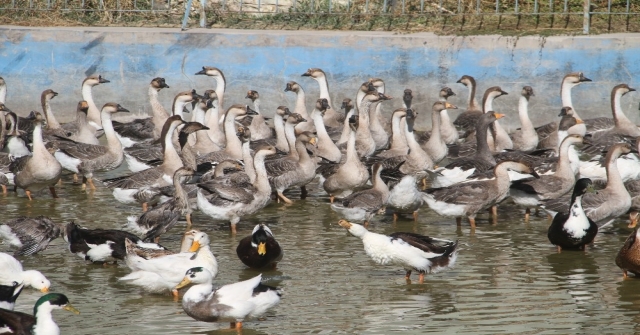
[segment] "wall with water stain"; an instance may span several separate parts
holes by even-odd
[[[354,97],[359,84],[371,77],[382,77],[387,85],[387,93],[397,98],[385,104],[388,113],[401,105],[400,97],[404,88],[411,88],[416,96],[414,105],[419,112],[428,112],[441,86],[450,86],[458,95],[450,101],[464,109],[468,90],[456,82],[464,73],[476,77],[479,87],[478,100],[486,88],[497,85],[510,94],[497,100],[493,107],[509,116],[505,121],[512,127],[517,126],[517,103],[522,86],[531,85],[537,95],[531,99],[530,111],[536,124],[555,119],[561,105],[559,91],[561,78],[568,72],[582,71],[593,80],[574,89],[574,105],[584,118],[610,114],[609,94],[612,87],[619,83],[627,83],[632,87],[640,86],[640,34],[624,34],[598,36],[524,37],[479,36],[469,37],[438,36],[426,33],[404,35],[385,32],[320,32],[286,31],[196,30],[184,32],[174,29],[116,28],[24,28],[0,26],[0,74],[8,84],[7,105],[22,116],[33,110],[40,110],[39,97],[42,90],[52,88],[60,94],[53,102],[53,108],[63,121],[72,119],[77,101],[81,99],[80,84],[87,75],[97,73],[112,81],[94,88],[94,98],[99,106],[106,102],[115,101],[135,112],[149,112],[147,89],[151,78],[163,76],[171,87],[159,95],[169,111],[174,94],[191,89],[203,91],[214,86],[212,78],[193,75],[204,65],[220,67],[228,80],[225,104],[250,102],[245,97],[247,89],[260,91],[263,111],[270,116],[278,105],[294,105],[293,94],[284,92],[285,83],[295,79],[307,92],[307,105],[311,107],[319,92],[315,80],[300,75],[310,67],[320,67],[328,73],[332,97],[335,105],[345,97]],[[622,105],[633,121],[638,121],[640,94],[632,93],[623,99]],[[426,113],[420,113],[419,128],[430,124]]]

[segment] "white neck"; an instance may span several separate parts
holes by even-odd
[[[48,151],[47,151],[42,138],[42,123],[40,122],[36,122],[33,132],[33,152],[34,156],[39,155],[50,155]]]
[[[528,112],[528,108],[529,100],[525,96],[521,96],[519,102],[519,109],[518,107],[520,121],[521,123],[521,127],[523,134],[530,134],[535,133],[535,129],[529,117]]]
[[[101,114],[101,119],[103,128],[107,142],[108,150],[112,153],[118,153],[122,152],[122,145],[115,132],[112,123],[111,117],[111,113],[104,110]]]
[[[322,118],[322,114],[318,111],[315,108],[313,112],[312,110],[312,118],[314,122],[319,143],[318,145],[320,145],[320,143],[333,143],[327,132]]]
[[[617,158],[621,155],[617,155],[613,154],[610,162],[607,162],[606,170],[607,180],[607,184],[606,189],[615,190],[624,190],[625,194],[627,192],[620,174],[617,164]]]
[[[265,194],[271,194],[271,188],[267,176],[267,172],[264,164],[265,154],[257,153],[254,157],[254,166],[256,174],[256,178],[253,184],[258,190],[258,192]]]
[[[186,102],[183,101],[179,99],[176,99],[173,108],[173,114],[175,115],[179,115],[183,120],[185,119],[183,113],[184,106],[186,105]]]
[[[38,307],[36,315],[36,324],[34,328],[34,334],[41,335],[39,334],[48,335],[60,335],[60,330],[58,326],[55,322],[52,317],[52,313],[53,307],[48,303],[43,303]]]
[[[613,117],[615,122],[616,128],[621,128],[625,130],[628,135],[635,136],[640,136],[640,129],[627,118],[622,109],[621,104],[621,100],[623,93],[618,89],[613,97],[613,105],[612,103],[613,111],[612,109]]]
[[[298,158],[296,149],[295,148],[295,143],[296,139],[295,132],[295,127],[292,123],[286,122],[284,128],[286,137],[288,144],[288,148],[289,156],[296,159]]]
[[[366,93],[359,89],[356,95],[356,99],[355,110],[354,114],[357,115],[359,114],[362,107],[363,98],[365,97]]]
[[[422,149],[420,145],[416,140],[413,131],[409,131],[409,125],[405,123],[405,137],[410,151],[408,156],[410,157],[412,161],[421,162],[424,167],[425,164],[427,168],[432,169],[434,165],[433,161],[426,152]]]
[[[195,106],[194,110],[192,111],[193,115],[193,121],[196,122],[203,124],[205,123],[205,111],[201,108],[201,104],[199,103],[198,102]]]
[[[0,87],[0,103],[6,103],[6,99],[7,89],[6,84],[1,86]]]
[[[391,141],[390,150],[400,150],[408,147],[406,141],[406,137],[401,135],[404,133],[404,129],[401,128],[401,120],[405,117],[399,113],[393,115],[391,124],[392,128],[392,139]]]
[[[236,113],[227,113],[227,116],[225,117],[224,126],[226,143],[225,152],[236,159],[240,159],[242,157],[238,157],[238,153],[241,153],[242,148],[242,143],[236,135],[235,122]]]
[[[87,122],[93,126],[97,129],[101,129],[102,125],[101,124],[100,110],[97,107],[93,99],[92,94],[92,86],[85,83],[82,87],[82,93],[83,99],[88,103]]]
[[[216,92],[218,99],[217,99],[219,103],[219,108],[222,109],[223,107],[225,88],[226,90],[226,83],[224,77],[220,76],[215,76],[216,84],[215,92]]]
[[[349,120],[351,116],[355,113],[354,109],[351,109],[345,116],[345,118],[343,124],[343,129],[341,135],[339,139],[336,143],[336,145],[339,145],[343,143],[347,142],[349,134],[351,131],[349,125]]]
[[[212,280],[211,280],[206,283],[198,284],[191,287],[185,293],[183,297],[183,303],[188,302],[194,302],[194,303],[205,300],[213,290]]]
[[[383,194],[388,194],[389,190],[387,185],[384,182],[380,176],[380,174],[381,170],[378,170],[372,180],[372,188],[382,193]]]
[[[297,92],[296,93],[296,103],[294,113],[300,114],[303,118],[307,119],[308,115],[305,103],[305,94],[304,90],[300,87],[299,87]]]
[[[256,174],[253,157],[251,156],[250,141],[246,141],[248,142],[242,143],[242,159],[244,163],[244,170],[249,178],[251,183],[254,183],[256,178]]]
[[[51,109],[50,103],[50,99],[46,98],[45,99],[43,109],[47,122],[47,129],[56,129],[60,128],[60,124],[57,121]]]
[[[442,139],[440,129],[441,122],[440,117],[440,113],[441,112],[437,111],[436,112],[432,112],[432,127],[431,136],[428,141],[429,145],[434,145],[441,146],[446,145]]]
[[[332,106],[331,99],[329,94],[328,83],[326,77],[327,76],[323,76],[318,78],[314,78],[318,83],[319,84],[320,94],[320,99],[324,98],[328,100],[330,106]]]
[[[276,134],[276,148],[285,152],[289,150],[288,145],[287,138],[285,132],[285,128],[284,121],[281,115],[275,112],[274,116],[273,121]]]
[[[162,120],[160,124],[163,124],[169,116],[167,112],[159,101],[158,98],[159,91],[157,91],[154,87],[150,86],[148,92],[154,123],[158,120]]]
[[[476,110],[478,105],[475,96],[475,85],[473,84],[469,84],[468,89],[469,87],[468,96],[468,100],[467,98],[468,104],[468,109],[471,110]]]
[[[567,175],[574,172],[572,171],[569,156],[569,148],[574,145],[569,140],[562,142],[559,151],[559,156],[557,168],[556,173],[557,176]]]
[[[163,164],[161,165],[168,166],[171,168],[175,167],[174,171],[183,166],[182,165],[182,161],[175,148],[173,145],[172,140],[173,135],[178,125],[175,123],[170,126],[165,138],[163,139],[165,146],[163,156]]]
[[[359,157],[355,146],[356,142],[356,132],[351,129],[349,129],[349,137],[347,142],[346,159],[345,164],[353,164],[357,163],[358,160],[359,162]]]
[[[260,99],[258,98],[253,101],[254,105],[254,108],[257,113],[259,114],[257,115],[261,115],[260,110]]]
[[[579,84],[577,84],[572,83],[563,81],[561,88],[561,96],[563,108],[565,106],[570,107],[573,109],[575,118],[580,119],[581,119],[577,113],[577,112],[572,103],[571,89]]]

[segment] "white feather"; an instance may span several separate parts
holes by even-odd
[[[55,151],[54,156],[58,161],[63,168],[67,170],[75,173],[79,173],[78,166],[83,162],[79,159],[69,156],[61,151]]]
[[[151,168],[151,166],[141,162],[134,157],[126,153],[123,155],[125,156],[125,160],[127,164],[130,171],[135,173],[136,172],[142,171]]]

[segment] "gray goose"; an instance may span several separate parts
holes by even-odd
[[[91,189],[95,191],[95,186],[93,182],[93,173],[97,171],[107,171],[115,169],[120,166],[124,159],[122,145],[115,132],[111,122],[112,114],[130,111],[116,103],[111,102],[104,105],[101,112],[101,122],[107,142],[107,146],[81,143],[70,140],[59,141],[60,150],[56,152],[55,156],[64,168],[77,174],[83,174],[83,179],[82,188],[85,189],[87,182]]]
[[[0,237],[7,241],[12,247],[19,248],[14,252],[14,256],[26,256],[34,254],[47,248],[50,242],[61,235],[62,227],[54,222],[49,218],[44,216],[36,217],[21,217],[10,220],[0,226]]]
[[[372,134],[373,139],[376,144],[376,150],[379,150],[387,148],[389,144],[389,137],[388,133],[391,129],[389,120],[382,115],[382,104],[377,104],[375,110],[371,109],[371,114],[369,118],[370,122],[370,130]],[[385,94],[385,85],[383,80],[379,78],[371,78],[369,81],[379,93]]]
[[[93,99],[92,92],[92,87],[105,83],[111,82],[100,75],[93,75],[84,79],[82,83],[82,92],[83,100],[87,102],[88,108],[86,118],[88,125],[92,127],[87,129],[92,133],[94,138],[92,139],[88,137],[84,139],[83,143],[95,144],[99,144],[97,137],[102,136],[102,129],[100,111],[97,107]],[[75,123],[68,123],[61,126],[68,132],[77,133],[81,131],[78,127],[81,124]]]
[[[336,145],[339,145],[346,142],[348,139],[350,131],[349,123],[349,119],[354,113],[354,106],[353,101],[349,98],[344,98],[340,108],[344,110],[345,119],[343,123],[342,131],[339,132],[335,131],[329,134]]]
[[[284,91],[287,92],[292,92],[296,94],[296,103],[294,108],[293,113],[299,114],[303,119],[310,120],[305,123],[301,123],[296,126],[296,132],[309,131],[315,131],[314,125],[307,111],[306,104],[305,96],[305,92],[301,86],[295,81],[291,81],[286,84]]]
[[[204,126],[206,118],[210,111],[214,110],[214,104],[217,99],[216,93],[212,90],[205,91],[204,97],[197,97],[193,110],[193,118],[195,122],[203,125],[205,132],[195,132],[195,142],[191,146],[196,155],[203,155],[212,152],[218,151],[222,149],[215,141],[213,141],[207,132],[211,128]]]
[[[47,141],[53,140],[55,138],[52,136],[65,137],[69,137],[71,134],[63,129],[56,119],[51,107],[51,100],[59,94],[51,89],[45,89],[41,94],[41,104],[43,112],[46,122],[46,126],[43,130],[43,138]]]
[[[266,120],[260,112],[260,97],[258,92],[254,90],[250,90],[245,97],[249,99],[253,102],[255,111],[257,114],[252,117],[249,127],[251,131],[252,141],[264,139],[269,138],[273,136],[271,128],[267,127]]]
[[[448,153],[448,149],[446,140],[442,135],[442,116],[447,113],[447,109],[458,109],[455,105],[445,101],[437,101],[432,108],[432,132],[429,139],[422,147],[430,157],[433,163],[438,163],[446,157]]]
[[[560,89],[562,104],[563,107],[569,107],[574,111],[576,119],[582,120],[577,113],[573,105],[571,93],[572,89],[584,82],[591,82],[592,80],[584,76],[583,72],[573,72],[564,76],[561,85],[561,91]],[[547,137],[557,129],[558,123],[552,122],[536,128],[536,130],[540,139]],[[585,124],[578,126],[577,134],[585,135],[588,128],[592,127]],[[612,127],[613,123],[608,126],[601,129]],[[593,123],[597,121],[589,121]]]
[[[376,147],[370,131],[370,124],[369,120],[372,113],[371,111],[375,109],[378,103],[384,100],[388,100],[391,98],[374,90],[368,92],[363,98],[358,116],[358,123],[359,123],[356,134],[356,148],[360,158],[371,156],[375,151]],[[345,150],[346,144],[343,143],[338,147]]]
[[[224,96],[226,88],[226,79],[223,73],[219,68],[207,66],[203,66],[201,71],[194,74],[197,75],[205,75],[211,77],[216,81],[216,85],[215,92],[218,98],[218,102],[217,107],[218,110],[224,110]],[[219,115],[220,119],[210,118],[215,113],[211,113],[209,118],[204,121],[206,121],[205,125],[212,129],[215,124],[219,124],[222,120],[223,115]]]
[[[327,99],[318,99],[314,109],[312,112],[312,117],[315,127],[318,141],[317,145],[316,156],[318,156],[333,162],[338,162],[342,159],[342,154],[339,148],[334,143],[330,137],[324,125],[323,117],[329,107]]]
[[[478,106],[475,96],[477,87],[475,78],[471,76],[467,75],[463,75],[457,82],[462,84],[469,89],[468,101],[467,110],[459,115],[457,117],[453,124],[465,132],[475,130],[475,126],[477,122],[477,118],[481,117],[482,111],[481,106]]]
[[[62,128],[67,134],[69,139],[82,143],[98,145],[95,129],[87,122],[87,115],[89,108],[89,104],[83,100],[78,102],[76,110],[76,117],[73,122],[64,124],[63,123]]]
[[[445,109],[440,115],[440,134],[447,145],[457,143],[459,136],[458,131],[451,120],[448,113]],[[439,92],[439,96],[438,101],[442,102],[446,102],[448,98],[456,94],[448,87],[443,87]],[[412,97],[412,91],[409,89],[405,89],[405,94],[403,98],[404,106],[406,108],[411,108]],[[431,131],[426,131],[418,138],[418,142],[423,146],[430,139]]]
[[[226,146],[224,150],[214,152],[199,156],[197,161],[199,165],[205,162],[219,162],[228,159],[241,159],[242,155],[241,142],[236,135],[235,118],[247,115],[256,115],[256,112],[252,110],[249,106],[236,104],[230,107],[225,114],[224,125],[226,141]]]
[[[328,127],[335,128],[340,126],[339,118],[338,114],[334,108],[332,102],[329,92],[329,88],[328,81],[326,75],[324,71],[318,68],[310,68],[301,76],[307,76],[312,78],[319,84],[320,94],[319,98],[323,98],[327,99],[329,104],[329,108],[324,117],[324,124]]]
[[[18,129],[18,118],[14,112],[8,111],[5,116],[7,123],[8,131],[5,138],[5,141],[3,150],[8,153],[15,157],[21,157],[27,155],[31,153],[27,144],[29,140],[27,134],[19,130]]]
[[[275,133],[275,138],[270,138],[262,140],[256,141],[251,141],[250,145],[252,149],[263,144],[267,144],[275,146],[279,150],[283,152],[289,152],[289,146],[285,129],[285,118],[291,114],[290,110],[285,106],[278,106],[274,115],[273,120],[274,127]],[[308,123],[309,122],[304,122],[297,125]],[[295,130],[294,135],[295,137]]]
[[[530,97],[535,95],[531,86],[524,86],[521,92],[518,111],[521,124],[521,128],[510,134],[513,144],[513,150],[526,151],[524,152],[531,151],[537,148],[539,140],[538,135],[528,115],[528,106]]]
[[[301,187],[302,198],[306,197],[307,192],[305,186],[315,178],[317,165],[315,159],[311,157],[307,151],[306,145],[310,144],[315,146],[317,143],[317,139],[311,132],[303,132],[297,138],[295,144],[295,149],[299,155],[296,161],[288,157],[284,159],[275,160],[271,160],[267,166],[267,172],[269,177],[269,181],[276,193],[279,199],[288,204],[294,203],[283,194],[284,190],[294,187]]]

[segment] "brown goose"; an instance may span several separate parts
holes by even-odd
[[[296,94],[296,102],[293,112],[294,113],[298,114],[303,118],[310,121],[303,123],[298,124],[295,128],[296,132],[309,131],[315,131],[314,125],[307,111],[306,104],[305,96],[305,92],[301,86],[295,81],[291,81],[286,84],[284,91],[287,92],[292,92]]]
[[[245,97],[249,99],[253,102],[255,111],[257,114],[251,119],[251,123],[249,127],[251,131],[252,141],[264,139],[272,137],[272,133],[271,128],[267,127],[266,121],[264,117],[260,112],[260,96],[258,92],[254,90],[250,90]]]
[[[332,102],[329,92],[329,88],[328,81],[326,75],[324,71],[318,68],[310,68],[301,76],[307,76],[312,78],[319,84],[320,94],[319,98],[323,98],[327,99],[329,104],[329,108],[325,114],[324,119],[325,126],[334,128],[340,126],[339,118],[338,114],[334,108]]]
[[[457,127],[464,131],[474,131],[477,119],[482,115],[482,110],[480,106],[478,106],[475,96],[477,87],[475,78],[471,76],[467,75],[463,75],[457,82],[462,84],[469,89],[468,101],[467,110],[459,115],[453,123]]]

